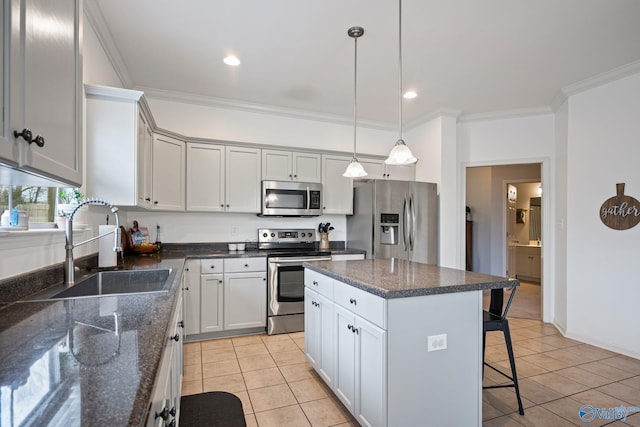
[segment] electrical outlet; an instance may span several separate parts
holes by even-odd
[[[235,225],[232,225],[231,228],[231,235],[238,235],[239,233],[239,226]]]
[[[427,352],[443,350],[447,348],[447,334],[441,334],[439,335],[428,336],[428,343]]]

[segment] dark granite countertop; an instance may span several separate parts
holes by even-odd
[[[341,281],[350,285],[386,299],[409,297],[510,287],[519,286],[519,281],[496,276],[406,261],[392,258],[393,259],[376,259],[345,261],[319,261],[303,263],[304,267]]]
[[[0,372],[0,395],[12,395],[11,408],[3,406],[2,413],[13,416],[13,425],[21,424],[22,414],[33,418],[36,425],[53,425],[63,419],[66,426],[121,425],[143,425],[165,344],[171,314],[175,309],[185,258],[220,258],[266,256],[269,252],[249,249],[243,252],[229,252],[224,244],[166,244],[160,254],[147,256],[127,256],[119,269],[172,268],[173,283],[168,293],[92,297],[69,300],[16,302],[41,291],[45,283],[57,284],[62,282],[62,265],[56,265],[24,276],[0,281],[0,358],[2,365]],[[76,274],[76,281],[96,270],[77,262],[81,269]],[[360,251],[331,247],[333,254],[364,253]],[[119,335],[114,334],[116,322],[116,311]]]
[[[134,295],[108,296],[41,302],[19,302],[8,304],[0,310],[0,386],[1,394],[8,399],[3,399],[2,413],[11,418],[10,425],[19,425],[27,415],[34,425],[100,426],[143,425],[165,344],[171,314],[175,309],[185,258],[151,257],[126,257],[126,266],[130,268],[172,268],[172,284],[169,292]]]

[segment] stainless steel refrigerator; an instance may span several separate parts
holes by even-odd
[[[399,258],[427,264],[437,264],[437,229],[438,214],[436,184],[423,182],[384,180],[354,180],[353,216],[347,216],[347,247],[366,251],[366,258]]]

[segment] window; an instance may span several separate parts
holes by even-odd
[[[55,187],[25,186],[0,186],[0,213],[11,208],[23,211],[28,215],[30,222],[53,222],[56,208],[56,195],[59,190]]]

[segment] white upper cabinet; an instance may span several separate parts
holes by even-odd
[[[187,166],[186,170],[187,188],[187,211],[260,213],[260,182],[261,178],[260,149],[199,143],[187,143]]]
[[[365,169],[368,174],[366,178],[371,179],[386,179],[406,181],[411,181],[415,180],[415,164],[409,165],[386,165],[382,159],[358,158],[358,159]]]
[[[154,134],[152,153],[152,208],[162,210],[183,211],[185,208],[185,142],[178,139],[158,134]]]
[[[87,153],[86,190],[88,196],[102,198],[116,205],[129,206],[151,207],[152,197],[152,160],[153,137],[150,116],[147,111],[142,92],[138,91],[91,85],[85,85],[86,100],[85,104]]]
[[[230,146],[226,146],[225,173],[225,210],[229,212],[259,213],[261,210],[261,150],[253,148]]]
[[[280,150],[262,149],[262,180],[310,182],[321,182],[321,155],[316,153],[293,152]]]
[[[342,176],[352,158],[345,156],[322,155],[323,214],[353,214],[353,184],[351,178],[346,178]]]
[[[187,184],[187,211],[195,211],[220,212],[225,211],[225,146],[200,143],[187,143],[187,172],[186,176]]]
[[[0,139],[0,162],[13,166],[25,171],[76,186],[82,184],[82,67],[80,49],[81,8],[79,0],[62,0],[45,2],[8,0],[3,3],[2,19],[3,63],[1,94],[3,103],[2,133]]]

